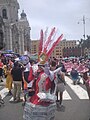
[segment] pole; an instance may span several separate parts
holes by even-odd
[[[84,36],[83,34],[84,39],[84,41],[86,36],[85,33],[85,16],[83,16],[83,22],[84,32]]]
[[[81,39],[80,43],[81,51],[81,58],[82,56],[82,44],[83,40]]]

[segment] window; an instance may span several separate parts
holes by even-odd
[[[59,52],[59,50],[56,50],[56,52]]]
[[[5,19],[7,19],[7,13],[6,9],[3,9],[2,12],[2,17]]]

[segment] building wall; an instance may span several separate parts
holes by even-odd
[[[72,48],[76,46],[76,40],[62,40],[55,48],[52,54],[52,57],[54,57],[58,58],[63,57],[63,53],[64,55],[63,50],[65,47],[67,49],[68,48]]]
[[[38,53],[39,47],[39,40],[31,40],[31,54],[33,54]]]
[[[66,48],[72,48],[76,46],[76,40],[62,40],[55,48],[51,56],[57,58],[63,57],[63,49]],[[38,52],[39,40],[32,40],[31,43],[31,47],[32,45],[31,50],[31,54],[39,53]]]

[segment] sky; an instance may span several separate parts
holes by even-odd
[[[56,32],[58,37],[59,36],[62,34],[63,34],[63,39],[70,40],[81,40],[79,39],[83,38],[84,32],[83,15],[85,18],[85,35],[90,35],[90,0],[18,0],[19,6],[20,4],[19,14],[19,16],[23,9],[25,13],[26,13],[29,24],[31,28],[31,39],[36,40],[40,38],[40,31],[42,28],[44,32],[48,27],[48,34],[49,34],[52,28],[55,27],[56,27],[57,32]]]

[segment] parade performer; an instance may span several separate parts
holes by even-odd
[[[38,62],[37,79],[35,85],[35,93],[31,98],[30,96],[29,103],[26,103],[24,110],[24,113],[23,118],[26,120],[28,118],[30,120],[35,120],[33,119],[37,120],[39,120],[37,119],[42,120],[43,117],[43,120],[52,120],[50,119],[54,120],[55,116],[55,109],[56,103],[55,105],[56,101],[55,96],[54,94],[50,94],[51,85],[51,81],[54,79],[54,75],[57,70],[52,72],[49,71],[47,64],[48,59],[53,51],[55,47],[61,40],[63,36],[63,33],[58,39],[54,40],[55,31],[56,33],[55,26],[51,31],[51,32],[48,38],[46,40],[46,36],[43,34],[43,30],[41,30],[40,38],[39,49],[38,58]],[[32,78],[31,82],[33,80]],[[28,110],[29,107],[29,112]],[[58,70],[60,70],[59,68]],[[31,112],[32,110],[32,114]],[[28,114],[30,115],[27,115]]]
[[[53,37],[55,33],[55,26],[51,31],[51,32],[47,40],[46,41],[42,41],[44,40],[44,37],[43,30],[41,30],[40,42],[39,47],[39,52],[38,56],[39,58],[39,62],[38,67],[39,67],[38,71],[40,72],[39,76],[36,82],[36,87],[35,94],[34,98],[35,96],[35,102],[31,97],[30,102],[34,101],[33,102],[34,104],[42,104],[42,102],[40,103],[40,101],[38,102],[39,97],[38,99],[37,94],[40,92],[49,93],[49,91],[51,87],[51,83],[50,76],[46,73],[44,72],[45,68],[44,69],[45,65],[46,61],[47,61],[49,56],[50,56],[53,51],[55,47],[61,40],[63,36],[62,34],[56,41],[53,39]],[[37,101],[36,99],[37,97]]]
[[[39,73],[38,78],[36,81],[35,95],[31,97],[30,102],[34,103],[32,104],[43,105],[44,102],[42,101],[40,101],[40,99],[38,95],[38,93],[48,93],[50,88],[51,88],[51,82],[49,77],[44,71],[43,65],[38,65],[38,75]]]

